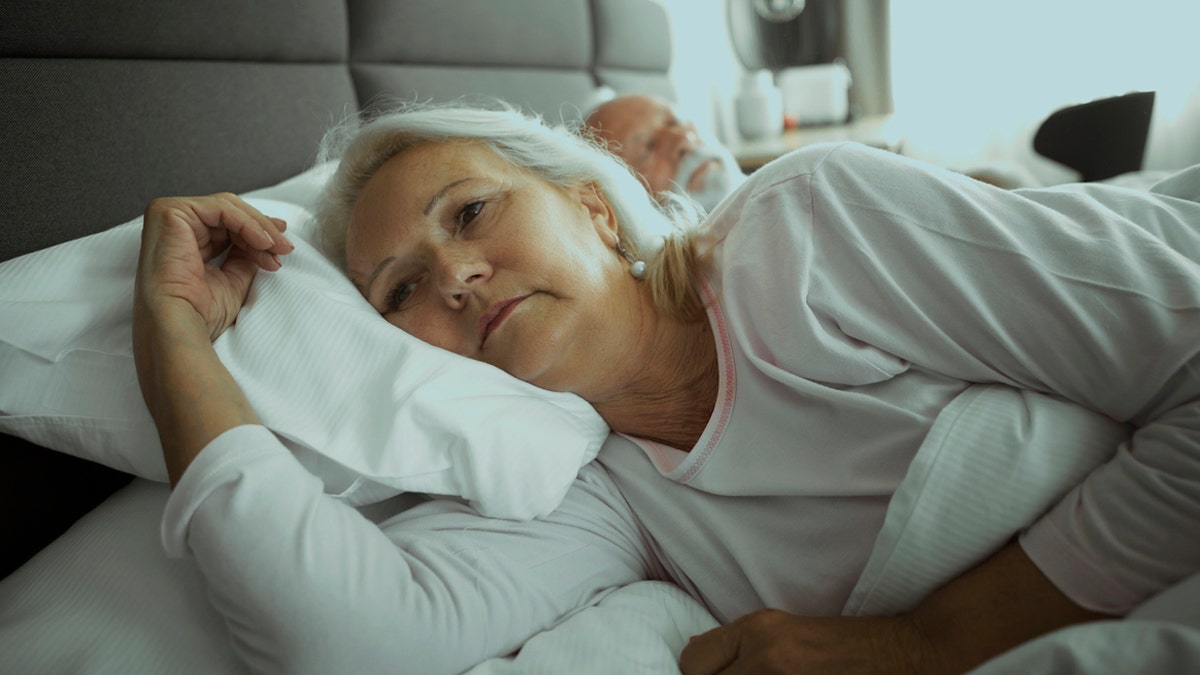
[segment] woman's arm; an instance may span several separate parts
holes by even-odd
[[[1195,570],[1200,561],[1200,540],[1190,536],[1200,522],[1200,227],[1200,206],[1188,201],[1109,188],[1003,191],[922,164],[850,145],[826,151],[825,161],[770,185],[749,204],[755,224],[784,224],[758,254],[770,261],[772,247],[797,246],[807,262],[798,275],[807,293],[805,310],[862,361],[857,373],[884,379],[918,367],[967,382],[994,382],[1055,395],[1138,427],[1132,439],[1015,544],[930,597],[913,616],[879,619],[772,619],[778,625],[807,630],[819,625],[824,644],[868,669],[912,640],[941,654],[932,660],[953,672],[1061,625],[1124,611]],[[768,297],[779,276],[762,275]],[[718,640],[738,642],[730,631]]]
[[[205,578],[210,600],[225,619],[236,651],[254,672],[319,673],[458,673],[483,660],[511,653],[538,631],[549,628],[569,612],[593,602],[609,589],[656,575],[635,519],[606,472],[596,464],[586,465],[558,508],[543,519],[517,522],[483,517],[458,502],[437,498],[375,525],[354,509],[323,493],[323,488],[263,426],[241,426],[222,434],[199,456],[173,492],[163,519],[164,537],[169,554],[192,559]]]
[[[268,218],[234,195],[222,194],[206,197],[157,199],[145,211],[134,303],[134,356],[143,396],[158,430],[171,483],[175,485],[201,449],[220,434],[233,427],[259,421],[245,397],[217,357],[210,343],[236,319],[257,269],[279,270],[279,256],[293,249],[283,233],[285,222]],[[220,266],[211,263],[218,255],[228,252]]]
[[[178,316],[160,315],[135,327],[135,340],[139,377],[144,397],[157,427],[170,482],[173,488],[193,460],[208,443],[225,431],[237,426],[258,423],[258,418],[241,391],[217,357],[200,322],[185,312],[180,312]]]
[[[812,301],[836,309],[836,325],[889,367],[926,369],[967,382],[995,382],[1057,396],[1134,427],[1132,438],[1020,538],[1020,545],[1043,573],[1075,603],[1101,613],[1122,614],[1200,567],[1200,539],[1186,535],[1200,526],[1200,227],[1200,204],[1163,195],[1096,186],[1014,191],[999,190],[903,158],[847,148],[847,157],[828,163],[813,178],[813,238],[825,257],[815,270],[823,296]]]

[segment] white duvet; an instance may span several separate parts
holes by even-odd
[[[909,609],[928,593],[987,556],[1110,453],[1128,430],[1066,402],[1001,387],[980,386],[966,392],[940,416],[893,500],[870,561],[846,608],[846,614],[889,613]],[[138,479],[81,520],[73,529],[0,584],[0,673],[41,673],[237,673],[242,668],[227,645],[222,620],[207,603],[201,577],[190,561],[166,559],[156,533],[168,492],[165,485]],[[471,675],[531,673],[672,673],[687,638],[718,625],[703,607],[672,584],[642,581],[616,590],[551,629],[530,639],[517,654],[486,661],[469,671]],[[1200,577],[1199,573],[1154,598],[1123,620],[1090,624],[1059,631],[997,657],[976,670],[977,675],[1008,673],[1200,673]]]
[[[169,673],[205,675],[246,672],[229,646],[222,617],[208,604],[202,577],[191,561],[167,559],[159,537],[159,522],[169,494],[167,485],[136,478],[0,584],[0,674],[120,673],[124,675]],[[596,604],[572,615],[552,630],[530,639],[517,655],[490,660],[469,671],[472,675],[589,673],[670,674],[688,638],[718,625],[701,605],[673,584],[649,580],[614,590]]]

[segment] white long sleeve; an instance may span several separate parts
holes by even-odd
[[[164,544],[171,555],[193,557],[205,577],[212,603],[226,619],[236,651],[254,670],[293,673],[373,672],[456,673],[484,659],[514,651],[532,634],[550,626],[575,609],[600,598],[608,589],[650,576],[643,539],[626,505],[601,467],[586,466],[560,509],[544,520],[517,522],[484,518],[453,500],[433,500],[376,525],[355,510],[322,493],[322,484],[302,468],[267,429],[256,425],[232,429],[210,443],[186,472],[169,501],[163,523]]]
[[[1137,427],[1132,440],[1024,535],[1023,545],[1036,564],[1075,601],[1094,609],[1120,613],[1200,567],[1200,366],[1200,205],[1186,199],[1101,186],[1007,192],[918,162],[852,145],[811,149],[763,169],[751,182],[759,184],[726,205],[737,218],[715,214],[717,225],[729,226],[719,283],[749,299],[780,296],[779,284],[796,285],[802,300],[798,319],[765,301],[726,307],[740,325],[752,325],[759,335],[799,336],[799,348],[778,355],[780,366],[830,382],[867,384],[921,369],[967,382],[996,382],[1062,397]],[[812,359],[817,354],[838,353],[836,361]],[[1173,186],[1190,194],[1185,175]]]

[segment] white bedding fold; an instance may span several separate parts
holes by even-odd
[[[672,583],[657,581],[642,581],[617,589],[598,603],[575,614],[554,628],[530,638],[516,655],[488,660],[470,670],[466,675],[558,675],[565,672],[580,675],[655,675],[678,672],[678,660],[690,637],[717,627],[717,622],[701,604]]]
[[[1131,428],[1078,405],[1052,397],[1000,385],[975,385],[963,392],[940,413],[891,501],[885,521],[867,565],[842,612],[848,615],[893,614],[912,610],[925,596],[985,559],[1049,508],[1129,438]]]
[[[894,498],[868,564],[844,609],[846,615],[894,614],[911,610],[928,594],[977,564],[1023,529],[1094,468],[1108,459],[1129,436],[1130,428],[1074,404],[1038,394],[1000,386],[977,386],[968,389],[941,413]],[[1200,672],[1200,572],[1142,604],[1123,621],[1105,621],[1070,627],[1028,642],[979,666],[971,675],[1095,674],[1139,672],[1169,673]]]

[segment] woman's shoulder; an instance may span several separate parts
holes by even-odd
[[[847,162],[856,163],[870,160],[861,158],[864,147],[851,143],[823,143],[808,146],[792,151],[768,163],[751,174],[744,183],[711,214],[706,223],[706,228],[711,236],[721,240],[738,228],[739,223],[750,221],[774,220],[777,211],[791,211],[804,208],[803,201],[807,192],[806,187],[821,173],[828,170],[828,165]]]
[[[882,165],[890,164],[901,158],[894,153],[855,142],[826,142],[805,146],[787,153],[767,164],[750,176],[748,183],[757,183],[760,188],[766,188],[781,181],[835,170],[840,171],[871,170]]]
[[[878,175],[903,158],[891,152],[852,142],[829,142],[806,146],[784,154],[750,174],[746,181],[712,214],[714,221],[738,215],[751,208],[766,196],[785,191],[795,196],[797,186],[816,181],[831,182],[856,177],[867,180]]]

